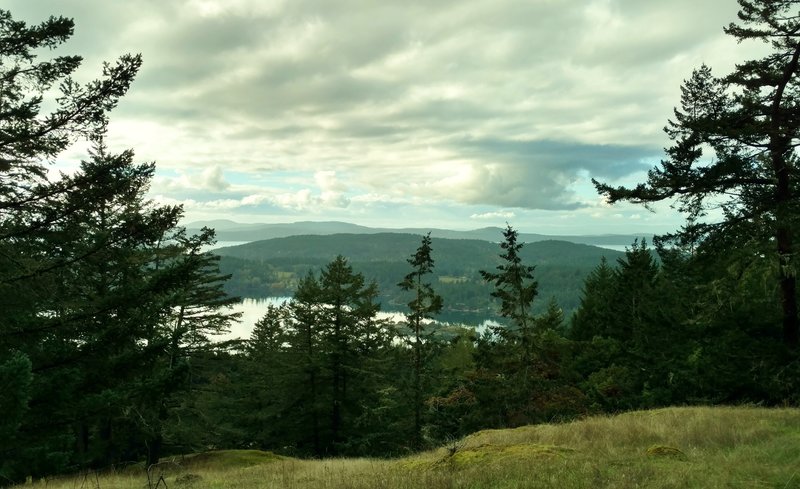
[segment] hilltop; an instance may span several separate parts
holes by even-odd
[[[691,407],[632,412],[610,417],[600,416],[563,424],[547,424],[499,430],[484,430],[435,450],[394,460],[356,459],[302,460],[254,450],[233,450],[166,459],[151,471],[153,480],[162,475],[168,487],[217,488],[367,489],[380,488],[420,489],[541,487],[570,488],[778,487],[800,488],[800,476],[797,471],[800,449],[800,410],[739,407]],[[144,468],[102,474],[90,480],[93,487],[128,489],[147,487]],[[62,489],[86,486],[87,474],[38,482],[24,487]]]

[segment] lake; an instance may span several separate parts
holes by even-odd
[[[271,297],[262,299],[255,299],[247,298],[235,306],[233,311],[242,313],[239,323],[232,323],[229,333],[214,338],[218,341],[240,338],[245,339],[249,338],[255,325],[265,314],[270,305],[279,305],[291,299],[291,297]],[[442,315],[442,323],[457,324],[473,327],[480,332],[491,326],[500,325],[495,320],[486,319],[486,315],[472,312],[456,313]],[[382,311],[377,314],[379,319],[388,319],[399,322],[405,319],[404,313],[394,311]]]

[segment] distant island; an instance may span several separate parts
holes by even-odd
[[[420,235],[430,232],[432,238],[459,239],[469,239],[496,242],[500,240],[502,229],[498,227],[488,227],[465,231],[431,228],[373,228],[345,222],[333,221],[304,221],[289,223],[240,223],[229,220],[193,221],[185,225],[189,233],[198,232],[203,227],[215,229],[217,240],[225,242],[245,242],[304,235],[367,234],[394,233]],[[650,243],[653,237],[652,233],[585,235],[550,235],[519,232],[520,241],[528,243],[552,240],[603,247],[612,247],[619,250],[629,245],[636,239],[645,239]]]
[[[263,239],[235,246],[222,247],[213,251],[222,257],[219,269],[232,277],[224,285],[230,295],[249,298],[261,298],[292,295],[299,280],[310,271],[317,271],[339,254],[345,256],[356,270],[378,284],[383,310],[405,311],[408,299],[397,286],[408,268],[407,259],[419,243],[419,232],[383,232],[349,224],[329,223],[298,223],[287,225],[246,225],[239,229],[228,223],[218,232],[225,238],[237,237],[242,238],[289,232],[314,231],[318,233]],[[436,230],[430,232],[450,236],[433,238],[436,288],[444,297],[442,320],[472,324],[496,317],[496,308],[489,295],[490,287],[480,276],[479,270],[492,270],[498,265],[500,248],[497,242],[502,237],[500,228],[487,228],[468,232]],[[555,300],[568,317],[578,306],[585,277],[605,258],[612,264],[624,253],[592,245],[546,238],[542,235],[523,235],[536,238],[523,247],[522,256],[526,263],[536,266],[535,276],[539,284],[539,294],[534,304],[534,311],[540,312],[546,309],[550,300]],[[344,229],[356,229],[367,232],[331,234],[340,226]],[[598,237],[579,237],[585,240],[606,238],[612,240],[612,236]],[[479,235],[484,239],[464,237]],[[618,238],[635,240],[636,236]],[[200,223],[209,226],[217,222]]]

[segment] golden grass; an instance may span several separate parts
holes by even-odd
[[[700,407],[696,408],[674,408],[635,412],[609,417],[595,417],[564,424],[529,426],[507,430],[487,430],[476,433],[453,445],[397,460],[351,459],[299,460],[256,451],[227,451],[196,455],[174,461],[164,475],[169,488],[367,489],[536,488],[695,488],[800,488],[800,409],[785,409]],[[89,482],[76,477],[36,482],[33,486],[56,489],[99,488],[141,489],[146,486],[146,476],[142,473],[108,474]]]

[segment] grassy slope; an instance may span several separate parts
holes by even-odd
[[[675,408],[635,412],[612,417],[595,417],[567,424],[530,426],[509,430],[489,430],[476,433],[448,447],[396,460],[343,459],[308,461],[279,457],[265,452],[247,451],[214,452],[186,459],[180,464],[168,463],[163,466],[169,487],[218,488],[279,488],[284,489],[337,488],[402,488],[415,489],[556,487],[561,488],[651,488],[701,487],[706,488],[753,487],[800,488],[800,409],[726,408],[702,408]],[[85,487],[141,489],[146,486],[146,477],[140,472],[102,476]],[[49,480],[46,487],[56,489],[81,487],[81,479]],[[33,487],[44,487],[46,482],[37,482]]]

